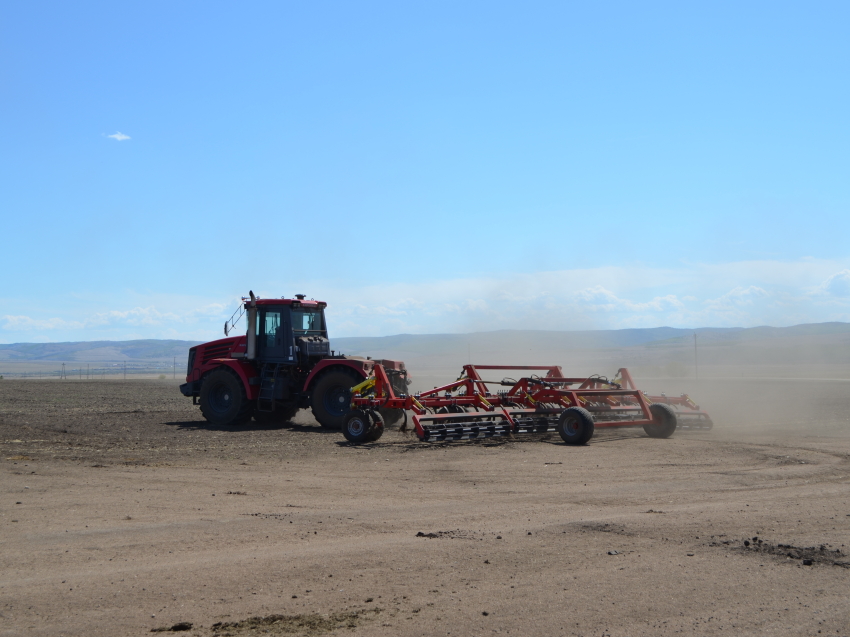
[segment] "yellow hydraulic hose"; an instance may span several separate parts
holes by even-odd
[[[368,378],[357,385],[353,386],[350,390],[352,395],[357,394],[363,394],[365,390],[368,390],[373,388],[375,384],[375,378]]]

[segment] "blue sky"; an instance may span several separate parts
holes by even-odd
[[[266,297],[304,293],[327,301],[333,336],[489,330],[780,325],[850,319],[850,84],[847,80],[849,3],[843,2],[457,2],[144,2],[34,2],[0,5],[0,206],[4,239],[0,294],[0,342],[149,338],[213,339],[248,288]]]

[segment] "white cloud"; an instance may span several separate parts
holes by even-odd
[[[817,295],[824,295],[834,297],[841,297],[845,298],[850,297],[850,269],[845,269],[830,276],[819,286],[812,292]]]
[[[661,311],[666,308],[684,308],[682,301],[672,294],[661,297],[655,297],[648,301],[642,302],[636,302],[618,297],[616,294],[598,285],[593,287],[582,290],[575,294],[575,298],[584,301],[586,309],[597,311],[626,311],[630,312]]]
[[[85,326],[83,323],[75,321],[69,321],[59,318],[37,319],[23,315],[4,315],[1,320],[5,321],[3,329],[10,331],[30,332],[31,331],[80,329]]]
[[[114,310],[93,314],[84,321],[86,327],[112,326],[116,325],[145,326],[168,326],[176,324],[191,324],[206,320],[220,320],[223,324],[223,317],[226,309],[223,304],[212,303],[199,308],[188,309],[182,312],[162,312],[154,307],[138,307],[127,310]]]
[[[116,133],[111,135],[107,135],[107,137],[113,139],[117,141],[123,141],[131,139],[131,137],[124,134],[120,132],[116,132]]]
[[[850,321],[850,262],[803,260],[792,262],[750,262],[684,265],[676,270],[641,266],[521,273],[503,277],[481,277],[355,285],[347,281],[302,281],[299,285],[313,297],[329,302],[328,321],[331,336],[386,335],[405,333],[454,333],[506,329],[562,330],[649,327],[748,327],[758,325],[778,326],[827,321]],[[174,338],[209,340],[223,336],[221,327],[238,303],[238,299],[216,299],[131,292],[119,307],[98,307],[97,298],[87,299],[57,317],[55,309],[29,310],[27,316],[12,312],[0,318],[0,331],[4,342],[44,340],[122,340],[128,338]],[[278,297],[290,282],[274,281],[263,284],[262,297]],[[1,300],[6,309],[32,307],[23,300]]]
[[[825,321],[850,321],[844,299],[834,297],[813,299],[809,292],[833,273],[850,264],[809,258],[793,262],[761,261],[714,264],[686,264],[676,269],[641,266],[523,273],[501,278],[475,278],[420,282],[398,282],[374,286],[350,287],[331,282],[305,282],[313,294],[329,303],[328,318],[333,335],[378,335],[404,332],[417,333],[461,332],[502,329],[613,329],[667,325],[675,327],[784,325]],[[822,286],[835,294],[841,293],[845,278],[838,275]]]
[[[747,287],[736,287],[725,294],[715,299],[710,299],[704,302],[709,307],[721,308],[738,307],[746,305],[753,305],[754,301],[771,295],[762,288],[755,286],[749,286]]]
[[[224,323],[225,305],[218,303],[212,303],[205,306],[180,312],[162,312],[154,307],[138,307],[127,310],[112,310],[96,313],[74,320],[59,318],[35,318],[24,315],[5,315],[0,318],[2,329],[9,332],[41,332],[45,333],[58,332],[80,331],[99,334],[98,339],[111,331],[123,331],[130,327],[153,330],[158,334],[180,327],[187,329],[204,329],[209,324]],[[165,336],[147,336],[143,338],[161,338]],[[93,336],[82,336],[79,338],[96,338]],[[122,335],[117,338],[126,338]]]

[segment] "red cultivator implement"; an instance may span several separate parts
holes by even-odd
[[[384,427],[383,413],[411,412],[415,434],[423,441],[437,441],[488,438],[526,433],[557,432],[567,444],[584,444],[591,438],[596,428],[625,427],[642,427],[650,437],[667,438],[673,434],[680,422],[699,423],[710,429],[711,420],[686,395],[672,399],[665,396],[649,396],[635,388],[628,370],[620,368],[617,379],[609,380],[603,377],[566,378],[558,366],[511,366],[465,365],[459,379],[453,383],[414,395],[396,394],[383,367],[375,364],[372,376],[352,389],[352,408],[343,421],[343,433],[350,442],[359,443],[374,441],[382,435]],[[483,380],[480,371],[534,371],[544,373],[513,379]],[[508,389],[491,391],[493,385]]]

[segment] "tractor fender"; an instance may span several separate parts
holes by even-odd
[[[216,366],[209,369],[205,372],[204,376],[208,375],[210,372],[222,367],[227,367],[233,370],[238,376],[242,382],[249,400],[255,400],[259,391],[259,383],[255,384],[251,383],[250,378],[258,376],[256,370],[252,364],[236,359],[231,359],[220,359],[211,362],[219,363]],[[201,382],[204,381],[202,376]]]
[[[364,379],[368,377],[371,372],[374,362],[370,360],[356,359],[325,359],[318,362],[306,379],[304,384],[303,391],[307,392],[319,374],[331,368],[338,367],[343,367],[353,369]]]

